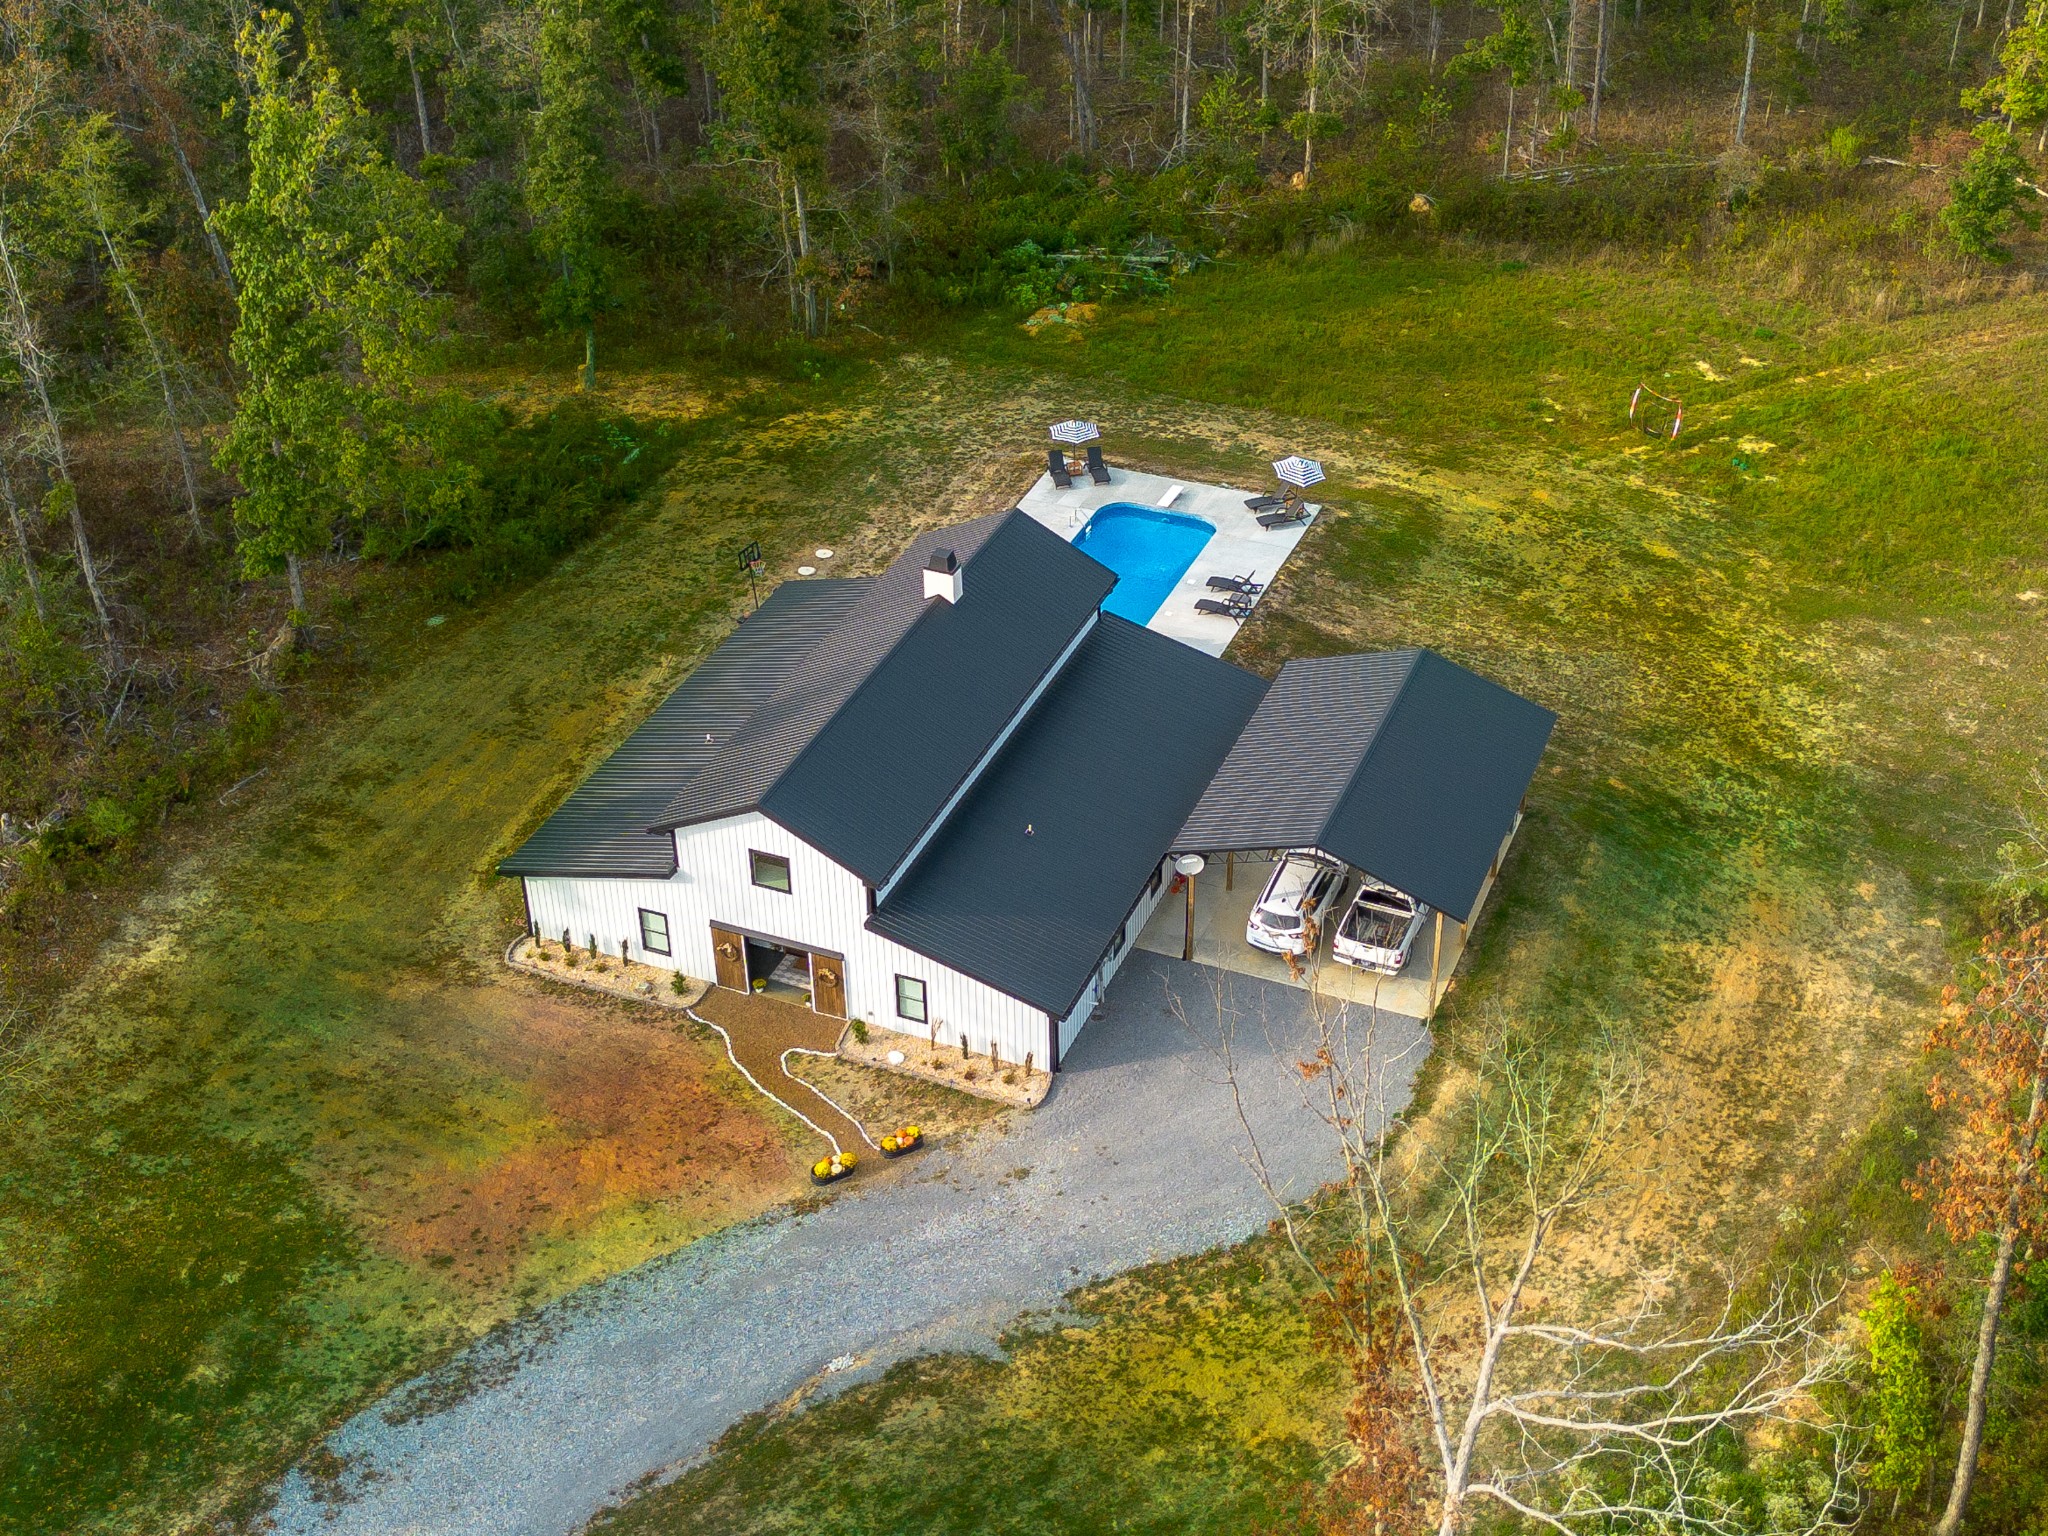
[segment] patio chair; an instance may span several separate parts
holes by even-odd
[[[1086,449],[1086,463],[1091,480],[1096,484],[1103,485],[1109,484],[1111,480],[1110,471],[1103,458],[1100,446],[1090,444]]]
[[[1061,489],[1072,489],[1073,479],[1062,450],[1058,448],[1050,448],[1047,455],[1048,469],[1055,486]]]
[[[1224,575],[1212,575],[1206,580],[1209,590],[1237,594],[1248,598],[1255,597],[1264,591],[1264,584],[1252,580],[1252,572],[1243,577],[1236,577]]]
[[[1271,511],[1285,505],[1289,497],[1283,494],[1268,493],[1248,498],[1245,503],[1248,510],[1256,514]]]
[[[1307,504],[1297,501],[1291,501],[1279,510],[1260,514],[1256,519],[1263,529],[1274,529],[1305,521],[1310,516]]]
[[[1220,599],[1208,598],[1198,599],[1194,606],[1198,613],[1229,617],[1240,624],[1251,613],[1253,605],[1250,601],[1241,597]]]

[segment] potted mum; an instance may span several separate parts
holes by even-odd
[[[828,1158],[818,1160],[811,1168],[811,1180],[814,1185],[825,1185],[850,1176],[856,1165],[856,1156],[851,1152],[834,1151]]]
[[[917,1149],[922,1143],[922,1128],[911,1124],[883,1136],[879,1144],[884,1158],[897,1158]]]

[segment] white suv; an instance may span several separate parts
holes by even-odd
[[[1274,953],[1299,956],[1308,953],[1308,923],[1335,902],[1343,882],[1342,868],[1317,854],[1298,850],[1284,856],[1264,891],[1251,909],[1245,937],[1250,945]]]

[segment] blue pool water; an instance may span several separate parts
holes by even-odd
[[[1115,572],[1119,580],[1102,608],[1138,624],[1146,624],[1213,536],[1214,526],[1197,518],[1137,504],[1115,503],[1100,507],[1075,539],[1074,545]]]

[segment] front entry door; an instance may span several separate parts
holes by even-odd
[[[812,991],[813,1008],[818,1013],[836,1018],[846,1017],[845,988],[842,960],[814,952],[811,957]]]
[[[741,935],[713,924],[711,928],[716,984],[720,987],[743,992],[749,990],[744,940]]]

